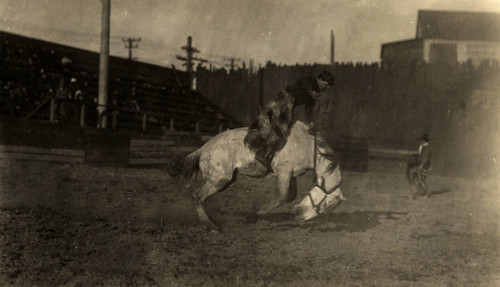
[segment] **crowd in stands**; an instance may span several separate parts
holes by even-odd
[[[97,111],[98,79],[97,74],[82,70],[73,63],[72,55],[41,45],[36,45],[26,41],[21,43],[7,37],[0,40],[0,64],[2,68],[0,80],[0,116],[12,118],[41,118],[48,119],[50,102],[56,103],[52,106],[55,112],[55,120],[59,122],[79,122],[83,110],[90,121],[98,122]],[[142,120],[142,116],[147,112],[150,121],[163,125],[168,125],[171,118],[184,119],[184,123],[177,121],[181,129],[194,129],[195,121],[202,121],[206,118],[224,119],[224,116],[219,116],[216,107],[209,101],[194,91],[188,92],[177,86],[177,90],[160,85],[156,85],[142,81],[115,77],[111,76],[108,86],[108,95],[107,116],[120,113],[120,118],[132,117],[135,121]]]
[[[73,69],[71,59],[65,55],[57,55],[54,50],[49,50],[44,47],[22,46],[17,43],[12,43],[7,39],[0,42],[0,64],[3,69],[0,81],[0,98],[1,104],[0,114],[14,118],[25,118],[36,108],[40,105],[46,103],[49,99],[54,98],[58,100],[58,116],[73,118],[77,106],[81,106],[84,102],[89,103],[95,102],[88,90],[88,83],[93,76],[85,73],[78,73]]]

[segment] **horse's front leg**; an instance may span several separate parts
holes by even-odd
[[[272,201],[264,205],[257,211],[257,215],[263,215],[268,213],[274,209],[282,205],[287,202],[293,201],[293,199],[289,198],[289,192],[291,184],[292,178],[292,174],[289,172],[285,173],[278,173],[278,178],[279,194],[272,199]],[[296,188],[296,184],[291,185]],[[296,196],[296,191],[295,194]]]

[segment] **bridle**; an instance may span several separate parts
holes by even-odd
[[[312,206],[317,214],[320,214],[320,207],[329,195],[334,192],[341,187],[342,183],[342,179],[338,184],[331,188],[332,189],[326,190],[324,187],[324,183],[323,186],[316,184],[316,187],[320,189],[324,194],[323,198],[317,203],[314,203],[313,199],[311,195],[311,192],[308,193],[308,196],[311,202]]]
[[[314,178],[315,186],[321,190],[324,194],[323,198],[317,203],[315,204],[310,192],[309,191],[308,196],[311,202],[312,206],[317,214],[320,214],[320,207],[329,195],[334,192],[342,186],[342,180],[339,181],[335,186],[328,190],[326,190],[325,185],[324,179],[323,178],[322,183],[320,186],[317,182],[317,157],[318,153],[317,142],[317,136],[315,133],[314,138],[314,174],[315,172]]]

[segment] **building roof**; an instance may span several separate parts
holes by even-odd
[[[443,11],[419,10],[418,15],[417,33],[416,38],[427,38],[438,39],[459,40],[484,41],[500,41],[500,13],[472,12]]]

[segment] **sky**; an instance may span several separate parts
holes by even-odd
[[[460,11],[500,12],[500,0],[262,0],[111,0],[111,22],[110,55],[128,57],[123,38],[140,38],[139,47],[133,50],[133,57],[140,61],[169,66],[173,64],[180,65],[181,61],[176,60],[177,55],[185,55],[181,47],[187,44],[187,36],[192,36],[193,46],[201,52],[194,56],[211,61],[216,67],[228,63],[223,59],[233,57],[241,60],[236,64],[247,63],[252,59],[258,65],[270,61],[283,64],[330,63],[330,30],[335,34],[335,62],[379,62],[381,44],[415,38],[418,9]],[[8,32],[98,52],[100,48],[101,10],[102,0],[0,0],[0,30]]]

